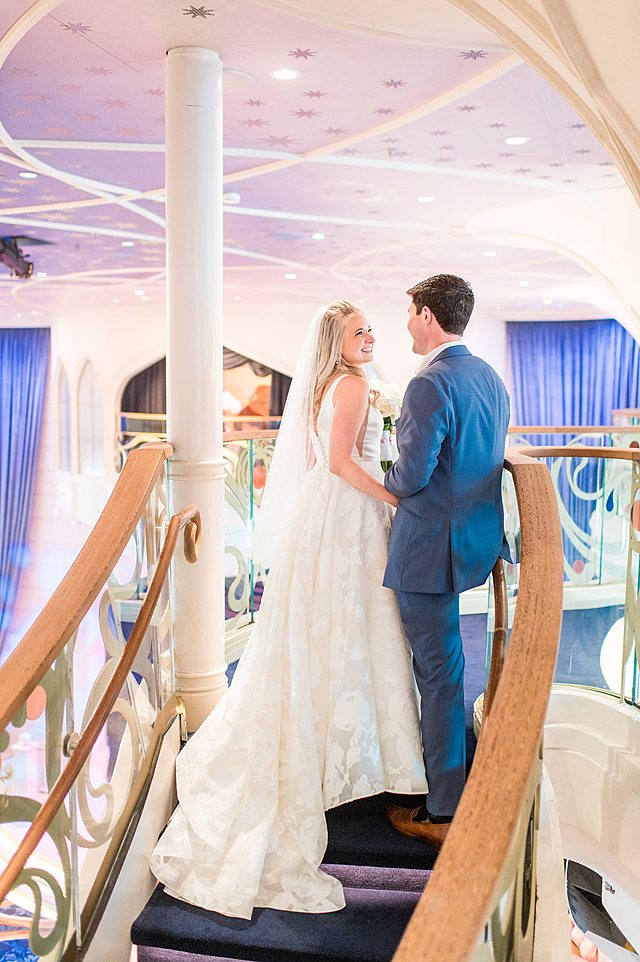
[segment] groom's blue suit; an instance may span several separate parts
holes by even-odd
[[[393,523],[384,585],[397,590],[400,611],[413,655],[414,668],[421,699],[421,726],[429,792],[428,809],[431,816],[453,816],[465,782],[464,663],[459,625],[458,593],[485,582],[499,556],[510,558],[504,535],[501,478],[509,413],[509,396],[496,371],[461,344],[452,343],[409,382],[397,426],[398,459],[385,476],[385,487],[400,499]]]

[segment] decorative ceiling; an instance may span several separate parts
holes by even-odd
[[[612,160],[571,107],[517,55],[447,0],[424,0],[422,22],[431,22],[432,31],[412,30],[408,10],[398,9],[396,36],[377,24],[386,3],[376,2],[363,28],[363,3],[326,4],[324,18],[308,18],[279,4],[234,0],[210,0],[208,5],[185,5],[183,0],[116,0],[108,5],[91,0],[4,0],[0,14],[0,221],[2,232],[48,242],[42,246],[21,245],[35,265],[32,279],[16,279],[0,264],[0,324],[86,306],[164,301],[164,58],[169,46],[200,45],[219,50],[225,67],[225,298],[239,301],[320,303],[334,297],[385,304],[423,275],[450,270],[469,278],[487,310],[503,317],[598,317],[598,308],[573,294],[589,274],[561,251],[524,249],[488,242],[468,227],[474,218],[506,205],[567,194],[591,195],[609,189],[627,190]],[[292,80],[277,80],[271,72],[287,68],[296,72]],[[341,27],[330,24],[340,9]]]

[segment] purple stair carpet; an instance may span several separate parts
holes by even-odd
[[[342,880],[347,906],[340,912],[317,915],[283,912],[267,909],[255,910],[250,921],[229,918],[170,899],[159,886],[132,928],[132,941],[138,945],[138,962],[229,962],[390,962],[432,869],[437,853],[423,842],[403,837],[393,830],[386,818],[386,808],[393,803],[416,807],[424,798],[384,794],[339,807],[327,813],[329,843],[325,858],[326,870]],[[469,761],[476,743],[471,729],[473,701],[484,688],[486,616],[472,615],[461,618],[466,663],[465,692]],[[231,684],[235,665],[231,665],[228,672]]]

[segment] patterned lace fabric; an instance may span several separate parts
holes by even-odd
[[[413,673],[393,591],[382,587],[391,517],[388,505],[359,492],[329,472],[321,457],[306,479],[292,527],[269,576],[258,620],[228,692],[177,758],[177,781],[179,804],[152,855],[151,869],[172,896],[229,916],[250,918],[254,906],[315,913],[335,911],[345,906],[341,884],[319,869],[327,844],[325,809],[385,791],[403,793],[426,792]],[[378,451],[382,424],[377,412],[371,410],[362,454]],[[318,423],[319,440],[327,451],[332,411],[331,394],[324,401]],[[379,462],[358,459],[364,468],[381,479]]]

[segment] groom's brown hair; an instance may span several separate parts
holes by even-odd
[[[446,274],[439,274],[426,279],[409,289],[406,293],[411,296],[418,314],[426,306],[433,313],[441,328],[449,334],[462,335],[469,321],[475,302],[473,291],[469,283],[456,275]]]

